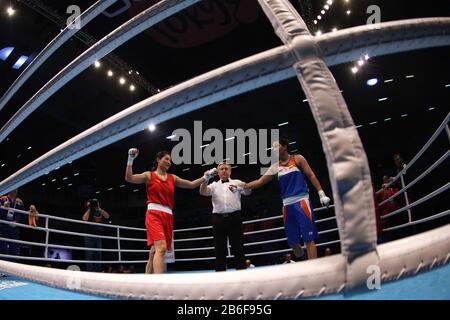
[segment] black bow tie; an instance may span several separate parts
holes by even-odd
[[[221,179],[222,183],[226,183],[229,182],[229,179],[225,179],[227,180],[222,180]]]

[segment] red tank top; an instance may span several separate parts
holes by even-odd
[[[150,171],[150,183],[148,183],[146,188],[147,192],[147,203],[155,203],[166,206],[173,209],[174,205],[174,178],[172,174],[167,174],[167,178],[165,181],[159,178],[159,177],[154,171]]]

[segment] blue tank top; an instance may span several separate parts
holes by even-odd
[[[278,179],[281,193],[281,197],[283,200],[289,198],[307,194],[309,193],[309,189],[304,176],[303,172],[297,167],[294,156],[290,155],[287,164],[283,165],[279,161],[278,166]]]

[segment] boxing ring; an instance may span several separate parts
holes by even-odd
[[[337,293],[352,293],[366,285],[369,277],[368,268],[377,267],[383,285],[423,271],[447,264],[450,256],[450,225],[448,224],[427,232],[381,245],[376,244],[374,204],[367,159],[356,129],[345,102],[333,77],[327,67],[356,60],[365,54],[377,56],[425,48],[450,45],[450,18],[416,19],[356,27],[313,38],[300,16],[287,1],[260,0],[260,4],[284,45],[222,67],[175,86],[136,104],[96,125],[41,156],[0,183],[0,195],[21,186],[61,166],[131,135],[147,127],[150,119],[155,125],[230,97],[296,76],[305,92],[318,127],[328,165],[336,216],[325,218],[338,224],[335,228],[322,229],[318,220],[320,234],[338,232],[338,239],[318,244],[322,246],[339,243],[342,253],[328,257],[294,264],[222,273],[205,273],[146,275],[122,275],[63,270],[0,261],[0,271],[47,285],[85,293],[111,297],[143,299],[293,299]],[[30,99],[7,123],[0,131],[0,142],[54,93],[89,66],[134,36],[163,19],[197,2],[166,0],[154,5],[109,34],[63,69]],[[0,240],[44,247],[45,257],[20,257],[21,260],[48,261],[48,248],[52,246],[75,250],[90,250],[94,249],[74,246],[61,246],[49,243],[49,233],[83,236],[87,234],[49,228],[50,220],[71,220],[42,214],[46,227],[33,228],[46,233],[46,242],[40,244],[4,238]],[[145,238],[121,238],[121,230],[141,231],[145,229],[105,225],[105,228],[115,228],[117,236],[100,236],[117,242],[117,249],[95,249],[100,251],[118,253],[118,259],[106,263],[144,263],[148,260],[123,260],[121,256],[128,252],[145,254],[149,250],[120,248],[123,241],[146,242]],[[442,124],[418,154],[396,178],[402,180],[407,171],[445,129],[448,136],[448,114]],[[386,219],[404,212],[448,190],[448,183],[428,195],[384,217]],[[410,214],[408,223],[388,228],[386,232],[442,218],[450,214],[450,210],[446,210],[415,221]],[[391,198],[404,193],[448,158],[448,150],[443,156]],[[284,237],[257,242],[245,242],[246,247],[285,241]],[[175,255],[178,242],[205,240],[209,237],[183,239],[175,237]],[[246,256],[282,253],[290,249],[248,254]],[[178,250],[197,252],[213,248],[178,248]],[[188,231],[193,232],[210,227],[176,230],[176,234]],[[85,263],[85,260],[68,260],[60,262]],[[18,257],[0,254],[1,258],[13,259]],[[275,230],[259,230],[252,233],[267,233]],[[214,257],[190,258],[205,261]],[[24,228],[29,226],[0,221]],[[71,223],[86,223],[72,219]]]

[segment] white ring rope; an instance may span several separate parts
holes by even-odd
[[[450,183],[447,183],[447,184],[443,186],[429,194],[414,202],[404,207],[389,213],[381,217],[381,219],[385,219],[398,214],[414,207],[436,196],[449,189],[450,185]]]
[[[106,249],[82,247],[59,245],[61,244],[41,244],[41,243],[9,239],[0,237],[0,240],[16,243],[44,247],[55,247],[63,249],[69,249],[89,251],[116,252],[120,252],[129,253],[133,252],[142,253],[148,253],[148,250],[136,249]],[[59,233],[80,236],[87,236],[125,241],[138,241],[145,242],[145,239],[131,238],[107,237],[94,234],[71,232],[49,228],[33,227],[18,223],[0,220],[0,223],[42,231],[50,231],[55,233]],[[450,182],[444,186],[404,208],[401,208],[382,217],[384,219],[414,207],[445,191],[450,187]],[[447,211],[423,219],[389,228],[383,229],[383,231],[388,231],[403,228],[408,226],[433,220],[448,215]],[[268,240],[256,242],[245,243],[244,247],[285,241],[286,238]],[[40,215],[56,220],[60,220],[77,223],[84,223],[92,225],[96,225],[96,223],[82,221],[71,219],[56,217],[48,215]],[[191,248],[175,249],[175,252],[202,251],[203,250],[214,250],[214,247],[203,247],[199,248]],[[253,232],[247,232],[243,235],[248,235],[272,231],[276,231],[284,229],[283,227],[261,230]],[[173,242],[182,242],[194,240],[210,240],[214,237],[204,237],[200,238],[191,238],[177,239]],[[247,221],[248,222],[255,222],[283,217],[279,216]],[[201,227],[197,228],[183,229],[177,231],[189,231],[205,229],[211,227]],[[330,233],[339,230],[337,228],[321,231],[318,234]],[[318,243],[318,247],[329,244],[339,243],[339,240],[323,243]],[[192,259],[176,259],[176,261],[195,261],[196,257]],[[29,212],[17,209],[10,209],[22,213],[29,214]],[[204,260],[216,259],[213,256],[206,258],[200,258]],[[273,251],[258,253],[260,255],[273,253]],[[114,228],[128,228],[123,226],[114,226]],[[141,231],[146,229],[136,228],[132,229]],[[15,257],[21,259],[17,256],[10,256],[2,255],[6,257]],[[286,249],[282,252],[288,252],[291,249]],[[110,261],[106,260],[102,262],[107,263]],[[82,260],[71,260],[73,262]],[[335,217],[331,217],[330,219],[335,219]],[[53,259],[49,259],[51,262]],[[64,262],[64,260],[59,261]]]
[[[278,242],[285,241],[288,239],[286,238],[279,238],[281,239],[276,239],[263,241],[247,243],[244,244],[244,246],[251,246],[265,244]]]
[[[51,262],[74,263],[84,263],[88,262],[93,263],[116,264],[133,264],[146,263],[146,260],[134,260],[130,261],[124,260],[113,260],[97,261],[75,260],[70,260],[58,259],[58,260],[47,258],[27,257],[21,256],[21,257],[9,255],[0,255],[0,257],[7,258],[13,258],[21,260],[46,261]],[[249,257],[261,255],[280,253],[287,252],[291,251],[290,247],[289,249],[276,250],[272,251],[256,253],[251,253],[245,255]],[[216,257],[206,257],[204,258],[176,259],[177,262],[192,261],[199,261],[214,260]],[[320,243],[317,245],[318,247],[332,244],[339,243],[339,240],[335,240],[324,243]],[[446,211],[435,216],[437,218],[450,214],[450,210]],[[432,217],[417,221],[411,224],[415,224],[431,220]],[[49,246],[53,247],[62,248],[67,247],[55,244],[49,244]],[[137,252],[134,250],[123,250],[123,252]],[[244,245],[247,246],[257,243],[249,243]],[[278,239],[273,241],[278,241],[285,240],[285,239]],[[147,250],[137,251],[140,252],[147,252]],[[398,228],[404,226],[398,226],[400,227],[389,228],[392,229]],[[83,249],[85,248],[80,248],[72,247],[75,249]],[[35,243],[22,242],[28,244],[33,244]],[[213,247],[205,248],[206,249],[214,249]],[[1,238],[0,240],[7,240],[9,239]],[[18,241],[8,240],[15,242],[21,242],[23,241]],[[0,262],[0,270],[1,268],[1,260]],[[263,243],[267,241],[258,243],[258,244]],[[233,256],[228,256],[229,259]],[[184,251],[182,248],[180,251]],[[94,250],[96,248],[91,248]]]
[[[427,222],[441,218],[445,216],[450,215],[450,210],[446,210],[446,211],[440,213],[432,216],[406,223],[401,225],[383,229],[383,231],[387,231],[399,229],[414,225],[420,224],[426,222]]]
[[[245,232],[244,235],[250,235],[262,233],[265,231],[275,231],[284,230],[284,227],[274,227],[276,228],[272,228],[264,230],[260,230]]]
[[[4,238],[0,237],[0,241],[50,248],[69,249],[87,251],[114,252],[119,254],[124,253],[129,253],[133,252],[138,253],[148,253],[148,250],[136,249],[106,249],[82,247],[70,246],[50,243],[46,244],[34,242]],[[82,237],[87,236],[94,238],[118,240],[123,241],[135,241],[146,242],[145,239],[118,237],[107,237],[96,234],[72,232],[56,229],[29,226],[25,224],[9,221],[0,220],[0,223],[39,231],[73,235]],[[67,222],[88,224],[99,226],[96,223],[76,220],[72,219],[56,217],[49,215],[40,214],[39,217],[45,217],[49,220],[60,220]],[[244,246],[251,246],[286,241],[286,238],[282,238],[278,239],[255,242],[245,243]],[[213,247],[203,247],[199,248],[187,248],[179,249],[175,248],[175,252],[202,251],[215,249]],[[176,239],[174,242],[186,242],[192,240],[211,240],[214,238],[210,236],[209,237]],[[257,232],[258,233],[283,230],[285,228],[280,228],[264,229]],[[30,212],[12,208],[9,209],[26,215]],[[336,228],[334,229],[320,231],[319,234],[327,233],[339,230]],[[269,220],[267,218],[251,220],[248,222],[256,222]],[[127,227],[116,225],[113,229],[126,229]],[[206,227],[201,227],[199,228],[191,228],[186,231],[200,230]],[[196,258],[182,260],[176,259],[174,261],[194,261]],[[283,218],[281,214],[280,216],[270,217],[271,220]],[[262,252],[258,255],[266,255],[272,253],[271,252]],[[133,230],[141,231],[146,229],[137,228],[133,228]],[[247,232],[243,235],[249,235],[254,234],[254,232]],[[106,260],[102,262],[106,264],[110,261]],[[3,255],[3,257],[10,258],[11,256]],[[13,256],[20,260],[20,256]],[[100,226],[112,226],[103,224]],[[215,259],[214,257],[210,257],[207,259]],[[1,207],[3,211],[7,208]],[[26,258],[29,260],[33,260],[33,258]],[[64,262],[64,260],[59,260],[59,262]],[[288,251],[291,249],[282,249]],[[330,243],[336,243],[334,241]]]
[[[0,183],[0,195],[21,186],[56,168],[82,157],[146,128],[150,119],[156,125],[162,122],[225,99],[295,76],[292,66],[293,60],[287,47],[283,46],[244,59],[212,71],[175,86],[140,102],[94,126],[43,155]],[[359,59],[362,54],[369,53],[373,56],[390,54],[423,48],[450,45],[450,18],[428,18],[382,23],[379,29],[374,29],[369,26],[356,27],[317,37],[317,43],[324,55],[328,66]],[[398,34],[402,34],[406,39],[398,39]],[[394,43],[401,45],[394,47]]]
[[[82,292],[135,299],[171,298],[176,299],[197,299],[204,297],[211,299],[235,299],[239,296],[246,300],[253,299],[272,299],[277,296],[285,298],[293,298],[298,297],[300,292],[303,297],[316,296],[325,283],[327,287],[326,293],[341,291],[345,283],[344,273],[345,267],[345,259],[340,255],[302,262],[300,268],[298,264],[288,264],[235,272],[187,274],[169,274],[153,276],[134,274],[117,274],[78,272],[25,265],[0,260],[0,269],[4,272],[17,275],[22,278],[64,288],[70,288],[68,280],[74,278],[80,281],[76,290]],[[450,226],[445,226],[425,233],[378,246],[381,273],[384,281],[394,280],[405,267],[403,274],[414,273],[420,263],[424,269],[437,266],[448,259],[450,244]],[[179,291],[175,288],[181,281],[190,287],[188,291],[184,285]],[[261,283],[268,278],[270,274],[270,284],[261,288]],[[437,251],[431,252],[430,247],[435,247]]]
[[[246,257],[250,257],[255,256],[272,254],[288,252],[292,252],[292,249],[290,248],[286,249],[284,249],[271,251],[255,253],[251,253],[245,254]],[[202,258],[182,259],[176,259],[176,261],[198,261],[213,260],[217,259],[214,257],[202,257]],[[231,258],[234,256],[230,255],[227,255],[227,258]],[[326,244],[322,244],[320,246],[324,245]],[[337,243],[340,241],[336,241]]]
[[[45,232],[49,231],[54,233],[70,235],[78,236],[95,237],[104,239],[129,241],[142,242],[146,242],[146,240],[140,238],[118,237],[98,235],[99,234],[83,233],[73,232],[57,229],[39,227],[35,227],[20,223],[10,221],[0,220],[0,224],[5,224],[28,229],[41,231]],[[89,223],[93,225],[96,225],[96,223]],[[14,211],[20,211],[19,209]],[[78,220],[74,222],[79,222]],[[122,227],[125,228],[127,227]]]
[[[41,231],[48,231],[56,233],[80,236],[85,236],[124,241],[132,241],[145,242],[145,239],[121,237],[113,237],[103,236],[95,234],[71,232],[63,230],[37,227],[33,227],[23,224],[0,220],[0,223]],[[10,242],[47,247],[56,247],[64,249],[68,249],[111,252],[136,252],[147,253],[149,250],[131,249],[104,249],[68,246],[53,244],[44,244],[10,239]],[[436,190],[424,197],[406,206],[381,217],[381,219],[385,219],[414,207],[436,196],[445,191],[450,187],[450,182],[442,187]],[[55,220],[92,225],[97,225],[96,223],[65,218],[42,214],[40,217],[44,217]],[[284,229],[284,227],[278,227],[254,231],[246,232],[243,235],[249,235],[263,233],[273,231],[279,231]],[[257,242],[245,243],[244,246],[250,246],[285,241],[286,238],[269,240]],[[212,236],[207,237],[189,238],[175,239],[174,242],[184,242],[198,240],[213,240]],[[190,248],[176,249],[175,252],[199,251],[206,250],[211,250],[215,247],[203,247],[199,248]],[[272,217],[245,221],[244,224],[277,219],[284,217],[280,215]],[[102,224],[102,226],[138,231],[146,231],[142,228],[133,228],[116,225],[106,225]],[[184,231],[193,231],[211,229],[211,225],[206,227],[202,227],[174,230],[179,232]],[[408,223],[399,226],[383,229],[383,231],[388,231],[403,228],[412,225]],[[338,231],[338,228],[321,231],[318,234],[323,234]],[[335,220],[335,216],[317,221],[316,222]],[[10,209],[24,214],[29,214],[29,212],[17,209]],[[418,221],[425,222],[436,216],[432,216]],[[444,214],[437,214],[437,219]],[[0,238],[0,240],[9,240],[5,238]],[[425,171],[429,173],[430,169]],[[322,209],[327,207],[322,207]]]
[[[258,222],[268,221],[278,219],[283,217],[283,215],[279,215],[275,216],[270,217],[251,220],[243,221],[244,225],[253,223]],[[178,229],[174,230],[174,232],[179,232],[194,231],[201,230],[212,229],[212,226],[206,226],[204,227],[196,227],[192,228]],[[334,220],[337,218],[334,216],[331,217],[318,220],[314,221],[317,223],[327,221]],[[327,207],[314,208],[314,212],[320,211],[334,207],[334,205],[330,205]],[[146,229],[141,229],[144,230]]]
[[[339,228],[336,228],[332,229],[321,231],[318,232],[319,235],[333,232],[339,231]]]
[[[85,233],[81,233],[62,230],[49,228],[35,227],[29,226],[24,224],[7,221],[0,220],[1,225],[2,224],[7,224],[19,227],[35,230],[43,231],[47,231],[47,230],[53,233],[69,235],[80,236],[91,237],[95,237],[103,239],[118,240],[118,237],[106,236],[93,234]],[[136,241],[144,241],[146,240],[140,239],[136,239]],[[125,238],[121,238],[121,240],[123,239]]]
[[[87,225],[98,226],[98,223],[88,221],[66,218],[50,215],[43,214],[39,214],[39,218],[48,218],[49,220],[53,220]],[[138,231],[146,232],[145,228],[130,227],[126,226],[109,224],[101,224],[101,227],[105,227],[115,229]],[[279,219],[283,218],[283,215],[278,215],[265,218],[243,221],[243,225],[247,224],[272,220]],[[213,227],[211,226],[206,226],[204,227],[198,227],[183,229],[177,229],[173,232],[179,232],[194,231],[210,229]],[[22,214],[29,215],[29,211],[21,210],[20,209],[4,207],[0,206],[0,209],[14,211]],[[335,220],[335,216],[332,217],[321,219],[315,221],[316,223],[328,221]],[[26,228],[41,230],[47,230],[42,228],[37,227],[33,227],[21,224],[16,224]],[[328,209],[324,206],[314,210],[315,212],[321,210]],[[13,224],[13,222],[6,222],[3,223],[9,223]],[[328,208],[334,207],[332,204]]]
[[[50,247],[54,248],[56,247],[60,249],[70,249],[74,250],[91,251],[112,252],[119,252],[118,249],[112,249],[94,248],[84,247],[68,246],[57,244],[46,244],[34,242],[20,240],[16,240],[7,238],[0,237],[0,241],[1,240],[8,242],[37,246],[42,247]],[[128,252],[143,252],[148,253],[148,250],[128,250]],[[127,252],[127,250],[121,250],[121,252]]]
[[[176,239],[172,240],[175,242],[179,242],[192,241],[209,240],[213,239],[213,237],[212,236],[209,236],[205,237],[200,237],[190,238]]]
[[[27,279],[48,283],[61,287],[67,286],[68,278],[75,275],[80,281],[78,291],[107,295],[123,296],[137,298],[155,298],[195,299],[207,297],[211,299],[240,297],[245,299],[307,296],[340,291],[344,288],[350,288],[360,283],[364,262],[371,261],[372,249],[370,259],[362,259],[350,264],[347,256],[343,254],[304,262],[301,269],[294,265],[277,266],[273,273],[265,269],[215,274],[161,275],[150,277],[143,275],[131,275],[125,278],[104,274],[58,270],[0,261],[0,269]],[[279,81],[293,74],[292,70],[282,71],[298,62],[293,53],[299,53],[305,43],[299,41],[287,47],[278,48],[240,61],[195,78],[147,99],[108,119],[63,144],[26,166],[0,184],[0,194],[19,186],[58,166],[92,152],[132,134],[145,127],[150,118],[158,123],[250,90]],[[335,61],[344,61],[368,52],[373,56],[422,48],[446,45],[450,43],[450,19],[433,18],[381,24],[378,29],[366,26],[345,30],[337,35],[337,44],[348,44],[348,48],[336,50]],[[376,259],[386,279],[397,279],[404,274],[416,271],[418,265],[432,267],[447,260],[450,249],[450,224],[426,233],[378,246]],[[363,245],[364,241],[358,242],[358,232],[350,230],[353,238],[343,232],[346,243],[341,246],[347,254],[357,253],[357,248],[347,248],[349,243]],[[266,10],[271,2],[276,9],[280,4],[283,10],[291,9],[286,1],[267,0],[259,2]],[[352,206],[356,198],[342,199],[335,194],[340,222],[344,217],[341,203],[337,203],[338,198]],[[322,73],[310,69],[305,79],[300,79],[308,90],[312,75]],[[316,117],[317,111],[331,106],[311,105]],[[328,144],[325,149],[327,157],[331,154],[335,155],[338,150],[330,150]],[[325,133],[323,123],[318,123],[320,135]],[[351,117],[341,119],[347,125],[352,123]],[[329,35],[317,39],[328,41],[334,37]],[[333,182],[342,181],[342,177],[331,176]],[[314,97],[317,92],[307,92],[307,96]],[[322,136],[322,141],[337,142]],[[332,119],[327,125],[334,124],[337,119]],[[334,92],[335,82],[328,92]],[[342,111],[348,111],[344,101]],[[347,218],[357,221],[348,213]],[[259,69],[262,64],[270,68]],[[371,233],[374,227],[371,218]],[[364,212],[364,218],[370,217]],[[401,267],[398,261],[404,262]],[[251,253],[255,255],[266,253]],[[365,168],[362,162],[361,169]]]
[[[72,24],[68,26],[51,41],[33,60],[8,89],[0,100],[0,111],[4,107],[13,96],[32,75],[49,57],[82,28],[92,20],[117,1],[118,0],[100,0],[95,3],[84,12],[77,18],[80,24],[80,28],[75,28],[73,24],[77,21],[75,19]]]
[[[192,231],[203,230],[212,229],[212,226],[206,226],[204,227],[187,228],[185,229],[178,229],[174,230],[174,233],[179,232]]]
[[[392,181],[386,184],[386,186],[389,186],[396,182],[401,176],[403,174],[416,162],[431,145],[437,138],[444,129],[448,129],[448,123],[450,120],[450,112],[449,112],[444,120],[432,136],[427,142],[415,156],[403,169],[402,171],[397,174]],[[383,191],[382,187],[381,189],[376,192],[377,194]],[[379,203],[382,204],[384,203]]]
[[[52,220],[67,222],[79,224],[83,224],[87,225],[98,226],[98,223],[88,221],[66,218],[50,215],[43,214],[39,214],[39,218],[51,219]],[[126,226],[109,224],[102,224],[102,227],[110,228],[115,229],[119,228],[123,230],[126,230],[141,231],[145,232],[147,230],[144,228],[130,227]],[[1,209],[6,210],[14,211],[25,215],[30,215],[29,211],[22,210],[14,208],[11,208],[0,206]],[[33,229],[35,228],[33,227],[29,227]]]
[[[285,249],[263,252],[251,253],[245,254],[246,257],[265,255],[271,254],[288,252],[292,252],[292,248],[289,248]],[[195,261],[210,260],[214,260],[217,258],[213,257],[204,257],[200,258],[182,259],[176,259],[177,262],[186,261]],[[317,247],[325,246],[326,245],[335,244],[340,242],[340,240],[333,240],[335,241],[331,241],[323,243],[319,243],[318,242]],[[227,258],[231,258],[234,256],[230,255],[227,255]],[[282,240],[286,240],[286,238],[284,239],[279,239]]]
[[[323,222],[327,221],[336,220],[336,217],[334,216],[331,217],[317,220],[316,223]]]
[[[260,230],[249,232],[244,232],[244,236],[249,235],[263,233],[274,231],[279,231],[284,230],[284,227],[276,227],[278,228],[273,228]],[[211,235],[207,237],[185,238],[179,239],[175,239],[174,242],[180,242],[193,241],[206,240],[210,240],[214,239]],[[331,229],[318,232],[319,235],[322,234],[338,231],[339,229],[337,228],[333,228],[335,229]]]
[[[59,263],[78,263],[82,264],[82,263],[105,264],[138,264],[147,263],[147,260],[105,260],[101,261],[97,260],[80,260],[62,259],[46,258],[36,257],[20,256],[12,255],[0,254],[0,257],[10,259],[22,260],[35,261],[45,261]]]
[[[437,167],[448,158],[450,154],[450,150],[448,150],[444,155],[439,158],[436,162],[415,179],[406,186],[390,197],[379,203],[379,206],[383,205],[389,201],[391,201],[399,195],[403,193],[414,185],[419,181],[429,174],[429,173]]]
[[[3,220],[0,220],[0,223],[14,226],[24,228],[46,232],[47,231],[64,234],[86,236],[94,237],[117,240],[140,241],[145,241],[145,240],[137,238],[118,237],[104,236],[96,234],[86,233],[71,232],[63,230],[57,229],[30,226],[26,224]],[[98,226],[98,223],[54,216],[43,214],[39,214],[39,218],[48,218],[49,220],[53,220],[87,225]],[[140,231],[147,231],[143,228],[130,227],[119,225],[101,224],[101,227],[108,227],[114,229]],[[244,235],[251,235],[266,232],[283,230],[285,227],[277,227],[254,231],[244,232]],[[283,215],[245,221],[242,223],[245,224],[273,220],[283,218]],[[206,230],[212,228],[212,226],[207,226],[205,227],[199,227],[175,230],[173,232]],[[175,239],[174,242],[179,242],[195,240],[209,240],[214,238],[210,236],[208,237]],[[30,215],[29,211],[26,211],[14,208],[0,207],[0,209],[9,210],[23,214]],[[318,220],[317,219],[316,223],[327,221],[335,220],[335,216]],[[335,229],[326,230],[319,232],[319,234],[336,231],[339,229],[335,228]],[[328,207],[323,207],[313,210],[317,211],[325,209]],[[333,207],[332,204],[329,208]]]
[[[198,248],[187,248],[179,249],[175,249],[175,252],[183,252],[196,251],[213,250],[216,248],[214,247],[202,247]]]
[[[176,259],[176,261],[181,262],[185,262],[198,261],[215,260],[215,257],[204,257],[200,258],[191,258],[187,259],[187,258],[180,259]],[[231,258],[233,256],[227,256],[227,258]]]

